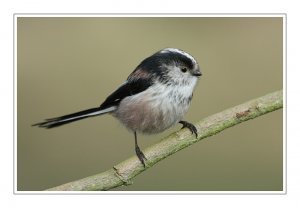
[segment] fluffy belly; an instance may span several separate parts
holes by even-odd
[[[169,128],[173,125],[179,122],[183,117],[187,110],[189,106],[190,98],[183,99],[177,100],[173,97],[165,96],[161,96],[161,94],[148,92],[149,93],[142,93],[138,95],[128,97],[122,100],[116,111],[115,111],[113,115],[120,120],[122,124],[131,130],[147,134],[158,133],[163,131]]]

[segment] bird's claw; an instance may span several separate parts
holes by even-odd
[[[191,133],[196,135],[196,139],[198,136],[197,128],[193,125],[193,124],[186,121],[182,121],[178,122],[181,123],[183,125],[181,129],[185,128],[185,127],[189,129],[191,132]]]
[[[145,162],[147,159],[144,154],[137,145],[135,149],[136,153],[136,154],[142,164],[143,164],[144,168],[146,167]]]

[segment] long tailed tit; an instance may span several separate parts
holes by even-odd
[[[137,132],[147,134],[159,133],[169,128],[178,122],[184,126],[182,128],[186,127],[197,136],[197,130],[193,124],[182,120],[188,109],[193,95],[193,91],[199,78],[202,74],[196,61],[191,55],[181,50],[173,48],[167,48],[157,52],[151,56],[143,60],[129,76],[125,82],[110,95],[106,99],[99,107],[89,109],[55,118],[47,119],[45,121],[32,125],[47,128],[51,128],[56,127],[86,118],[101,115],[108,113],[115,117],[126,127],[134,133],[135,143],[135,151],[137,156],[144,167],[146,158],[137,143]]]

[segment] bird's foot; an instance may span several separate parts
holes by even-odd
[[[185,127],[189,129],[192,133],[193,134],[195,134],[197,139],[198,136],[197,131],[197,129],[193,124],[186,121],[180,121],[179,123],[183,125],[182,129],[183,128],[185,128]]]
[[[136,154],[142,164],[143,164],[144,168],[146,167],[145,162],[147,159],[144,154],[137,145],[135,148]]]

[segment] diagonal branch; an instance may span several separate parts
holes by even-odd
[[[127,185],[131,184],[134,177],[152,166],[161,160],[175,153],[180,150],[189,146],[205,138],[216,134],[228,128],[243,122],[260,116],[273,111],[283,108],[283,99],[282,90],[280,90],[255,99],[213,115],[206,118],[200,121],[195,125],[197,128],[199,133],[198,138],[191,134],[189,130],[185,129],[181,130],[170,135],[163,139],[159,142],[149,147],[143,151],[148,160],[146,162],[146,167],[145,169],[136,156],[134,156],[116,165],[111,169],[101,173],[92,176],[68,183],[46,190],[47,191],[81,191],[108,190],[123,185]]]

